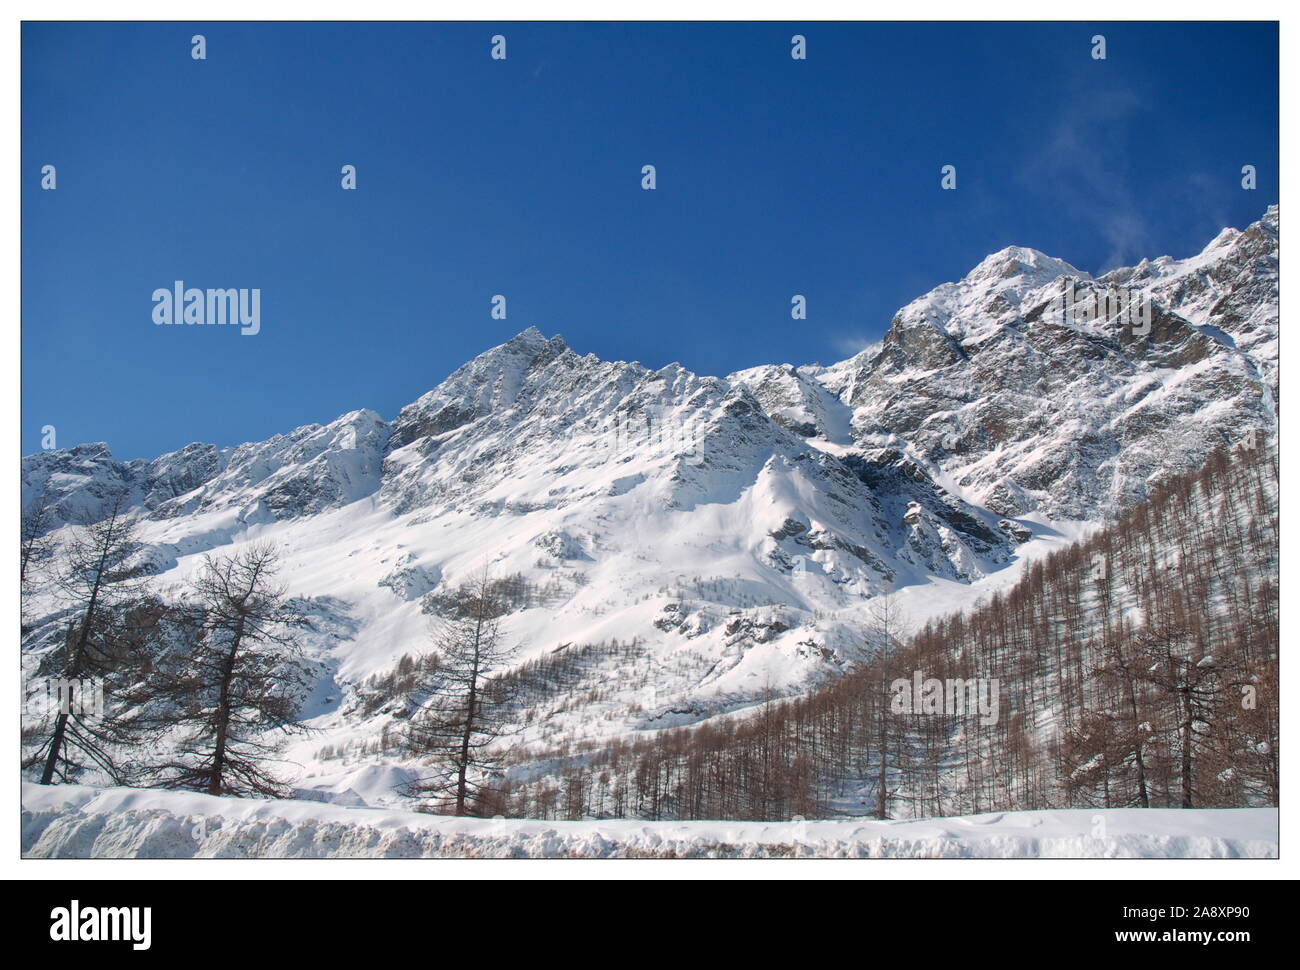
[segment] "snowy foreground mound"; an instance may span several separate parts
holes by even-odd
[[[448,818],[408,812],[352,808],[307,801],[262,801],[140,789],[98,789],[71,785],[47,787],[23,783],[22,855],[34,858],[769,858],[1276,858],[1278,854],[1277,809],[1193,810],[1149,809],[1014,812],[909,821],[836,820],[800,822],[682,822],[604,821],[553,822]]]

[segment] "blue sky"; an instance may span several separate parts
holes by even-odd
[[[39,450],[42,425],[56,426],[59,447],[103,439],[119,458],[151,457],[197,440],[236,445],[368,406],[389,418],[469,358],[532,324],[584,353],[719,374],[762,363],[830,363],[881,336],[896,308],[1008,244],[1030,245],[1093,272],[1148,256],[1193,254],[1224,225],[1245,226],[1278,199],[1278,41],[1274,24],[55,24],[24,24],[22,54],[22,451]],[[261,288],[261,332],[153,325],[151,293],[180,278],[188,286]],[[790,320],[790,297],[807,296],[808,320]],[[807,60],[790,59],[791,34],[807,36]],[[1257,165],[1258,190],[1241,189],[1241,165]],[[957,166],[957,191],[939,189],[943,164]],[[357,166],[358,190],[340,189],[342,165]],[[507,36],[507,60],[489,58],[490,37]],[[191,34],[206,35],[207,60],[190,58]],[[641,190],[641,165],[657,166],[657,190]],[[507,320],[490,318],[492,295],[507,296]],[[57,190],[40,189],[44,164],[57,166]],[[1091,59],[1091,36],[1106,36],[1107,60]]]

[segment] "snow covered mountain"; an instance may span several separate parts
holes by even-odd
[[[899,311],[882,342],[831,368],[757,368],[732,377],[750,386],[776,420],[802,433],[834,436],[834,421],[848,413],[852,446],[875,459],[897,452],[894,462],[911,460],[950,491],[999,515],[1018,516],[1038,510],[1050,516],[1092,519],[1114,506],[1139,500],[1153,481],[1197,466],[1216,444],[1239,444],[1246,434],[1275,423],[1278,315],[1277,284],[1278,211],[1276,205],[1244,232],[1226,228],[1196,257],[1177,261],[1165,256],[1097,279],[1033,250],[1011,247],[988,257],[959,282],[942,285]],[[1125,287],[1150,297],[1152,317],[1146,336],[1113,320],[1060,319],[1053,311],[1068,286],[1077,300]]]
[[[915,621],[1013,583],[1022,564],[1142,498],[1154,483],[1200,465],[1215,447],[1271,434],[1276,421],[1278,312],[1277,206],[1243,232],[1226,228],[1197,257],[1148,261],[1096,278],[1032,249],[1009,247],[898,311],[882,341],[833,366],[763,366],[720,378],[585,356],[532,328],[475,358],[388,421],[368,409],[231,449],[196,443],[151,461],[117,462],[103,443],[37,454],[22,459],[23,505],[47,500],[57,530],[100,517],[109,495],[127,489],[160,585],[185,583],[208,552],[258,539],[277,543],[289,592],[309,599],[319,621],[308,646],[327,672],[308,711],[324,734],[291,750],[308,786],[335,786],[354,771],[400,773],[400,766],[345,769],[334,758],[357,761],[394,713],[366,712],[358,697],[364,680],[427,648],[427,624],[444,597],[486,564],[496,576],[518,576],[526,589],[506,627],[522,661],[588,645],[620,643],[631,650],[593,652],[582,682],[539,702],[522,742],[605,736],[696,721],[743,707],[770,690],[787,693],[838,675],[861,657],[863,613],[872,598],[893,591]],[[1121,290],[1150,299],[1150,325],[1055,312],[1068,292],[1075,305]],[[42,650],[59,612],[48,589],[29,598],[30,649]]]

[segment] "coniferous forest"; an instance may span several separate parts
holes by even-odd
[[[847,677],[799,698],[767,700],[748,716],[658,732],[640,740],[550,752],[560,777],[492,791],[483,809],[530,817],[559,818],[603,817],[767,819],[814,818],[837,812],[904,818],[1043,808],[1240,807],[1278,804],[1278,456],[1266,448],[1215,451],[1200,470],[1168,480],[1097,533],[1030,565],[1019,582],[974,611],[929,622],[911,636],[899,636],[902,619],[885,608],[873,611],[873,657]],[[895,710],[893,685],[919,673],[943,682],[999,681],[997,722],[981,717],[968,691],[964,713]]]

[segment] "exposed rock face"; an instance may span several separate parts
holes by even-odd
[[[942,285],[899,311],[881,343],[831,368],[759,368],[733,376],[749,385],[775,419],[805,435],[844,441],[824,392],[848,411],[851,444],[862,453],[891,446],[946,480],[966,499],[1004,517],[1040,511],[1052,517],[1091,519],[1143,497],[1152,482],[1200,464],[1216,445],[1241,443],[1251,431],[1274,425],[1277,384],[1277,207],[1243,232],[1225,230],[1198,255],[1184,260],[1161,259],[1114,271],[1099,279],[1033,250],[1013,247],[991,255],[961,281]],[[1068,287],[1076,303],[1094,303],[1120,291],[1149,300],[1151,319],[1139,328],[1117,318],[1090,319],[1058,311]]]

